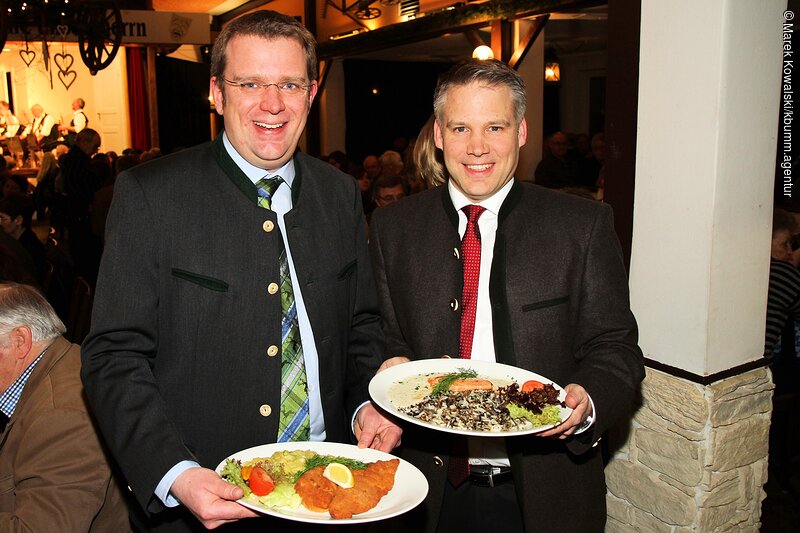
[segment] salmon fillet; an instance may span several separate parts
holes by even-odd
[[[455,392],[464,392],[472,390],[492,390],[493,386],[492,382],[488,380],[477,378],[463,378],[454,380],[450,385],[449,390]],[[435,387],[445,376],[436,376],[428,378],[428,382],[431,388]]]

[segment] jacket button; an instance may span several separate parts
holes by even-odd
[[[457,311],[459,307],[459,303],[457,299],[451,299],[450,304],[450,306],[453,311]]]
[[[453,250],[453,254],[456,259],[460,259],[460,254],[459,249],[454,247]]]
[[[275,345],[271,345],[267,350],[267,355],[271,357],[272,357],[278,354],[279,350],[277,346]]]
[[[273,282],[268,285],[268,291],[270,295],[274,295],[278,292],[279,288],[278,284],[274,282]]]
[[[274,230],[275,225],[272,221],[268,220],[263,223],[262,227],[264,231],[268,233]]]
[[[433,462],[435,466],[440,467],[444,466],[443,465],[443,460],[438,456],[434,456],[433,458]]]
[[[271,415],[272,409],[268,404],[264,404],[259,407],[259,411],[262,416],[267,417]]]

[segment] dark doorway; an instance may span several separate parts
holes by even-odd
[[[420,63],[362,60],[344,60],[347,127],[346,134],[346,152],[352,161],[360,162],[367,154],[379,155],[392,147],[393,140],[400,136],[409,139],[416,136],[433,111],[432,98],[438,75],[449,67],[450,63]]]
[[[164,57],[157,57],[156,64],[159,131],[160,146],[162,153],[167,154],[178,148],[185,148],[210,140],[210,108],[208,93],[210,72],[209,65]]]

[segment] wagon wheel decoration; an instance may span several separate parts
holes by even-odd
[[[80,56],[92,75],[109,66],[114,59],[121,44],[123,28],[121,13],[115,4],[112,8],[86,6],[83,10],[76,14],[72,29],[78,36]]]

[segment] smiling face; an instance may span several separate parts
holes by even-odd
[[[239,82],[247,81],[262,84],[292,81],[301,85],[311,85],[308,90],[292,96],[280,93],[275,85],[260,91],[255,95],[245,95],[236,87],[224,84],[218,85],[216,77],[212,78],[210,86],[218,112],[224,116],[226,133],[233,146],[251,164],[270,171],[277,170],[291,159],[304,128],[310,107],[317,90],[317,83],[308,79],[306,71],[306,56],[299,42],[288,38],[266,39],[251,35],[242,35],[231,38],[227,46],[227,63],[223,77],[228,80]]]
[[[515,117],[511,91],[505,87],[490,87],[476,83],[454,86],[447,92],[440,118],[434,125],[434,138],[437,147],[443,150],[445,163],[454,186],[471,200],[477,202],[490,197],[502,188],[512,178],[518,162],[519,148],[526,143],[527,130],[525,119],[518,125]]]

